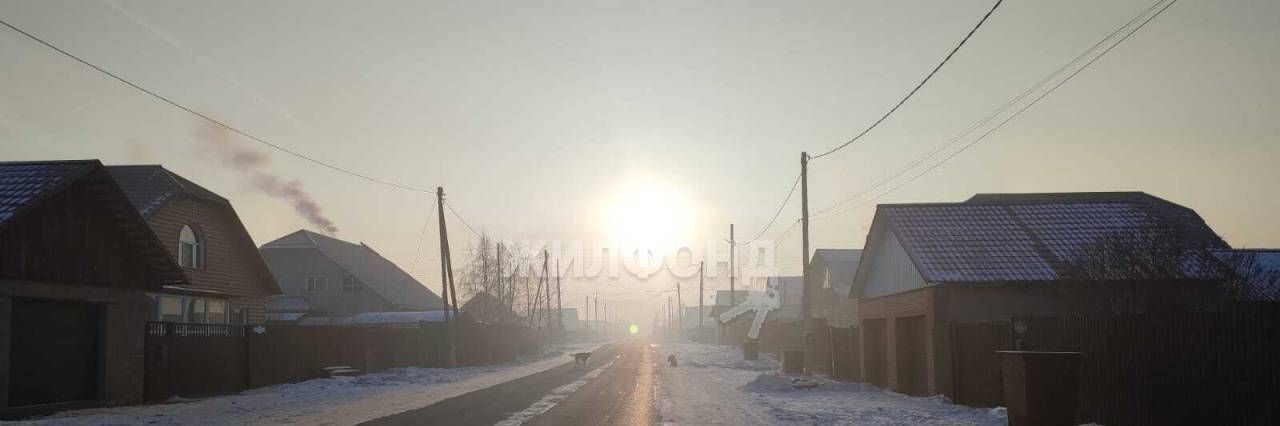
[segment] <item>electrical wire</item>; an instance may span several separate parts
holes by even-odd
[[[866,128],[849,140],[829,150],[815,156],[810,156],[809,159],[815,160],[834,153],[856,142],[884,121],[902,106],[930,80],[959,50],[976,32],[988,19],[997,8],[1002,4],[1003,0],[997,0],[993,6],[944,58],[941,62],[937,65],[910,91],[888,111]]]
[[[884,196],[914,181],[935,169],[979,142],[1027,110],[1072,79],[1129,38],[1178,1],[1176,0],[1159,0],[1151,6],[1068,63],[979,121],[944,144],[912,162],[894,174],[859,192],[852,197],[825,209],[814,215],[814,219],[819,219],[819,215],[868,193],[910,170],[923,161],[936,155],[990,121],[1018,102],[1045,85],[1056,76],[1119,34],[1126,28],[1134,27],[1113,43],[1028,103],[979,136],[912,177],[871,198],[831,214],[828,217],[846,213]],[[1132,25],[1141,21],[1136,27]]]
[[[745,242],[735,243],[737,245],[747,245],[752,243],[757,240],[767,232],[774,224],[794,194],[800,183],[801,176],[797,175],[795,182],[781,204],[778,208],[773,216],[761,231],[756,236]]]
[[[203,119],[211,123],[248,139],[320,166],[368,181],[404,190],[428,193],[433,192],[427,189],[415,187],[374,177],[345,168],[325,162],[259,137],[205,114],[188,107],[160,94],[122,77],[56,46],[51,43],[0,19],[1,24],[61,54],[165,103]]]

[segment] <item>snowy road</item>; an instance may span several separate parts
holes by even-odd
[[[581,344],[568,346],[536,358],[506,365],[449,369],[427,368],[404,368],[356,377],[327,378],[255,389],[236,394],[178,403],[80,410],[61,413],[54,416],[18,423],[41,425],[124,425],[147,424],[171,425],[270,424],[349,425],[424,407],[454,397],[516,380],[565,365],[569,360],[565,353],[593,349],[597,344]]]

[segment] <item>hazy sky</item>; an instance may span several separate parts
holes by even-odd
[[[991,1],[633,2],[3,1],[0,17],[110,71],[273,142],[367,175],[423,187],[444,186],[454,207],[474,226],[505,239],[584,239],[621,238],[702,241],[726,238],[728,223],[737,223],[739,240],[758,233],[795,179],[800,151],[820,152],[849,138],[879,116],[928,71],[990,7]],[[1280,247],[1280,170],[1280,1],[1182,1],[1083,73],[989,138],[878,202],[960,201],[978,192],[1142,190],[1194,208],[1231,244],[1248,247]],[[308,225],[288,204],[255,191],[241,173],[223,164],[209,148],[206,124],[5,28],[0,29],[0,160],[98,158],[109,164],[158,163],[230,198],[258,244]],[[814,212],[845,198],[930,150],[1034,83],[1149,6],[1149,0],[1008,1],[916,97],[862,142],[811,164],[810,197]],[[366,242],[409,270],[423,222],[434,207],[429,196],[371,184],[265,148],[248,140],[231,138],[234,145],[271,154],[270,173],[302,183],[348,240]],[[565,291],[565,305],[576,306],[595,289],[647,322],[669,281],[624,282],[607,284],[572,282]],[[874,207],[868,206],[813,222],[813,247],[861,247]],[[434,289],[438,284],[438,249],[432,227],[414,271]],[[779,259],[794,273],[800,264],[798,232],[790,232],[779,247]],[[799,215],[797,198],[765,239],[774,238]],[[462,249],[469,233],[454,219],[449,232]],[[651,221],[630,229],[627,220]]]

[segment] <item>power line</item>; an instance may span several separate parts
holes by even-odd
[[[924,160],[936,155],[993,119],[1018,102],[1045,85],[1056,76],[1122,32],[1125,28],[1134,27],[1095,56],[999,123],[957,150],[947,155],[940,161],[931,165],[919,173],[881,193],[872,198],[836,212],[827,217],[845,213],[882,197],[914,181],[935,169],[979,142],[1036,104],[1125,41],[1174,4],[1178,0],[1159,0],[1151,6],[1068,63],[979,121],[944,144],[915,160],[894,174],[859,192],[852,197],[823,210],[827,212],[885,184],[913,168]],[[1141,21],[1137,26],[1132,25]]]
[[[778,208],[773,216],[766,225],[756,236],[745,242],[736,244],[747,245],[757,240],[767,232],[773,225],[778,218],[798,187],[800,182],[800,177],[798,174],[796,180],[781,204]]]
[[[404,190],[429,193],[434,191],[373,177],[322,161],[258,137],[205,114],[183,105],[171,99],[139,85],[56,46],[1,19],[0,23],[9,28],[59,53],[167,104],[180,109],[243,137],[320,166],[368,181]]]
[[[453,209],[451,204],[446,202],[445,205],[454,216],[473,234],[477,237],[483,236],[478,232],[459,214]]]
[[[934,76],[954,55],[976,32],[987,20],[997,8],[1001,5],[1003,0],[997,0],[993,6],[944,58],[941,62],[937,65],[910,91],[902,99],[883,115],[866,128],[851,139],[827,151],[817,155],[809,157],[811,159],[817,159],[826,156],[842,149],[852,144],[868,133],[884,121],[904,104]]]

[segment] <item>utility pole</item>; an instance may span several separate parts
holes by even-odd
[[[565,332],[563,318],[563,309],[562,302],[560,268],[559,259],[558,257],[556,264],[557,269],[556,280],[557,300],[556,298],[557,310],[557,318],[558,328],[562,336]]]
[[[506,305],[506,290],[503,285],[502,260],[502,245],[500,242],[496,244],[496,253],[497,283],[498,292],[497,297],[500,305]]]
[[[594,298],[594,308],[595,322],[597,325],[597,335],[599,335],[603,329],[600,322],[600,302],[599,298],[598,291]]]
[[[453,287],[453,280],[449,245],[443,205],[444,201],[444,192],[442,187],[438,187],[437,191],[439,236],[440,240],[442,275],[442,302],[447,333],[446,341],[448,365],[453,366],[455,359],[455,336],[457,329],[456,321],[450,321],[452,311],[452,316],[457,317],[456,297]]]
[[[545,308],[543,317],[545,322],[544,323],[548,331],[548,336],[549,338],[553,331],[551,319],[550,288],[549,263],[549,256],[547,250],[544,249],[543,258],[544,256],[544,261],[542,279],[546,284],[546,290],[543,302]]]
[[[703,311],[704,302],[704,262],[700,262],[699,273],[699,307],[698,316],[699,314],[698,323],[699,331],[700,333],[703,326],[703,318],[705,315]]]
[[[590,296],[584,296],[583,322],[585,325],[583,330],[589,331],[591,330],[590,317],[591,309],[590,311],[591,304],[590,300]]]
[[[729,241],[730,249],[730,266],[729,270],[730,286],[730,306],[736,306],[735,279],[735,273],[736,265],[735,261],[736,243],[734,237],[734,225],[730,223],[730,237]]]
[[[813,350],[813,344],[811,336],[812,331],[810,322],[811,296],[809,274],[809,219],[807,189],[807,163],[809,158],[806,152],[801,152],[801,193],[802,215],[802,295],[801,318],[801,334],[804,352],[804,373],[812,374]]]
[[[677,329],[683,332],[683,307],[681,291],[680,289],[681,287],[679,282],[677,282],[677,309],[678,325]]]

